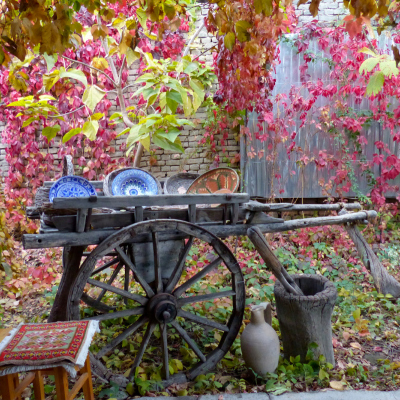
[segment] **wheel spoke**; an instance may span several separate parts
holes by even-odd
[[[203,325],[209,326],[225,332],[229,332],[229,327],[227,326],[211,320],[194,314],[183,310],[178,310],[178,314],[177,315],[186,319],[188,319]]]
[[[180,277],[181,277],[187,256],[191,248],[193,240],[193,237],[190,237],[183,250],[179,258],[179,260],[173,271],[164,291],[170,294],[174,288],[179,281]]]
[[[172,321],[171,324],[178,332],[181,337],[186,341],[189,346],[195,353],[200,359],[201,361],[205,362],[206,358],[197,345],[189,336],[185,330],[181,327],[177,321]]]
[[[124,289],[125,291],[129,291],[130,275],[129,277],[130,270],[128,266],[125,266],[125,274],[124,285]],[[125,304],[127,304],[127,299],[124,299]]]
[[[225,291],[196,296],[192,296],[178,299],[178,306],[181,306],[185,304],[190,304],[208,300],[219,298],[234,296],[236,295],[236,292],[232,290],[228,290],[226,291]]]
[[[120,295],[126,298],[132,299],[133,300],[143,305],[147,303],[148,299],[142,296],[132,293],[126,291],[107,284],[96,280],[90,279],[86,282],[92,285],[109,291]]]
[[[124,310],[116,312],[108,313],[88,318],[85,318],[85,320],[106,320],[134,315],[141,315],[144,313],[145,309],[144,307],[137,307],[133,309]]]
[[[120,263],[115,269],[107,283],[108,285],[112,285],[113,282],[122,268],[122,263]],[[100,302],[103,297],[107,291],[107,289],[103,289],[95,301]]]
[[[96,358],[99,359],[110,352],[111,351],[120,343],[130,335],[133,333],[148,321],[149,319],[147,316],[143,315],[133,324],[119,335],[115,338],[97,353]]]
[[[183,293],[191,286],[196,282],[201,279],[210,272],[219,266],[219,265],[222,261],[222,257],[219,257],[213,261],[200,271],[175,290],[173,293],[176,297],[178,297]]]
[[[127,255],[121,248],[120,246],[116,246],[115,249],[121,258],[124,263],[131,269],[137,281],[138,281],[145,291],[148,297],[150,297],[154,296],[154,292],[142,276],[138,271],[133,263]]]
[[[156,322],[149,322],[147,329],[144,336],[140,347],[131,368],[130,374],[128,379],[131,380],[135,373],[136,368],[138,367],[140,363],[151,336],[156,326]]]
[[[163,323],[162,334],[162,341],[163,361],[163,365],[164,379],[167,380],[169,379],[169,363],[168,354],[167,335],[167,324]]]
[[[94,308],[99,311],[105,312],[114,311],[116,307],[112,307],[105,304],[101,302],[98,302],[93,298],[88,295],[89,294],[83,293],[81,297],[81,300],[91,307]]]
[[[155,280],[156,288],[156,292],[158,293],[162,292],[163,287],[162,282],[161,268],[160,261],[159,246],[158,237],[158,233],[156,232],[152,232],[153,248],[154,258]]]
[[[120,261],[119,258],[116,258],[108,262],[102,266],[94,270],[91,274],[91,276],[92,276],[103,271],[104,270],[116,264]]]

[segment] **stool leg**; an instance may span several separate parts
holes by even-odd
[[[86,382],[84,383],[82,388],[84,395],[84,399],[87,400],[94,400],[93,387],[90,362],[89,356],[89,354],[86,360],[84,366],[81,370],[82,373],[87,373],[88,375]]]
[[[66,370],[62,367],[55,367],[54,370],[55,382],[56,386],[57,400],[69,400],[68,380],[68,376]]]
[[[14,391],[15,389],[15,392],[18,387],[20,382],[19,379],[18,373],[14,373],[16,374],[12,374],[14,382]],[[19,396],[15,396],[15,400],[22,400],[21,395],[17,395]]]
[[[35,400],[45,400],[44,386],[43,381],[43,376],[41,371],[36,371],[35,376],[33,383],[33,387],[35,398]]]
[[[11,375],[1,376],[0,379],[0,394],[2,395],[2,399],[5,400],[14,400],[15,394],[15,382],[14,375],[16,374],[9,374]]]

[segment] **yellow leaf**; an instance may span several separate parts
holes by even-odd
[[[107,68],[109,67],[109,65],[106,59],[101,57],[94,57],[92,63],[93,67],[94,67],[103,71]]]
[[[345,388],[344,383],[339,381],[330,381],[330,387],[334,389],[339,391],[343,391]]]
[[[362,345],[361,347],[360,343],[356,342],[352,342],[351,344],[350,342],[350,346],[354,348],[362,350],[360,349],[362,349]]]

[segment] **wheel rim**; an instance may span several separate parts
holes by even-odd
[[[171,342],[169,338],[178,336],[199,360],[196,365],[190,365],[185,373],[190,380],[215,366],[230,348],[239,331],[243,316],[245,300],[245,292],[243,278],[240,268],[234,256],[224,243],[205,229],[193,224],[176,220],[155,220],[141,222],[122,229],[106,239],[90,253],[82,265],[75,284],[70,293],[68,304],[68,314],[70,319],[79,319],[82,312],[83,302],[95,308],[95,315],[88,319],[98,319],[102,322],[121,318],[130,321],[118,335],[110,340],[95,354],[98,360],[120,348],[122,342],[132,337],[141,336],[141,342],[137,349],[128,377],[131,381],[140,365],[150,341],[157,340],[153,334],[158,335],[158,347],[161,343],[162,379],[171,380],[170,365],[175,350],[168,347]],[[151,242],[153,250],[154,281],[149,282],[145,280],[140,266],[135,264],[132,240],[147,240]],[[168,277],[163,276],[166,257],[160,245],[168,235],[186,237],[186,243],[182,243],[177,261]],[[209,261],[189,275],[186,262],[194,242],[203,243],[208,250]],[[230,284],[230,288],[217,291],[198,289],[204,280],[216,274],[224,274],[224,281]],[[220,304],[223,300],[227,312],[218,320],[214,314],[203,313],[206,304]],[[204,331],[210,338],[210,332],[220,332],[217,343],[204,344],[198,337],[197,331]],[[103,280],[99,277],[108,268],[113,268]],[[90,294],[97,289],[97,299]],[[124,276],[123,287],[118,277]],[[107,294],[113,301],[103,300]],[[121,309],[122,300],[126,307]],[[193,325],[198,328],[187,328]]]

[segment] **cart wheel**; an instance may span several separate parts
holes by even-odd
[[[138,373],[160,366],[160,373],[165,385],[182,380],[182,373],[177,373],[170,378],[170,374],[182,368],[190,380],[216,366],[233,344],[241,326],[245,304],[245,286],[240,268],[230,249],[218,238],[203,228],[193,224],[176,220],[152,220],[134,224],[118,231],[106,239],[91,252],[83,263],[69,296],[68,313],[70,319],[98,319],[101,323],[101,327],[118,326],[118,336],[113,335],[103,347],[99,348],[95,357],[103,361],[119,355],[119,368],[130,381]],[[190,257],[196,247],[208,250],[205,262],[196,264]],[[87,318],[88,304],[93,315]],[[187,268],[187,261],[191,262],[191,269]],[[114,365],[105,363],[112,370]],[[205,285],[204,279],[210,279]],[[192,359],[197,359],[195,366]]]

